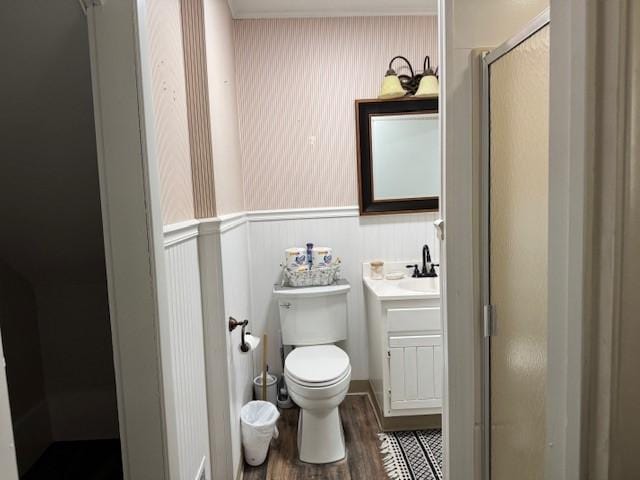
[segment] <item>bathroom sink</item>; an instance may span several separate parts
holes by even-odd
[[[407,290],[426,293],[439,292],[439,279],[436,277],[416,278],[410,277],[412,278],[404,278],[398,282],[398,287]]]

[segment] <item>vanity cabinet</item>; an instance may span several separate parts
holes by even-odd
[[[383,295],[378,295],[369,288],[365,288],[369,342],[370,383],[380,410],[385,417],[437,414],[442,413],[443,355],[442,326],[439,295],[409,296],[405,299],[397,296],[387,298]]]

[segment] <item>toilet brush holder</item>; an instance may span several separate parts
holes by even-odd
[[[277,403],[278,398],[277,391],[278,379],[275,375],[267,374],[266,391],[266,399],[264,398],[262,393],[263,391],[263,376],[264,375],[260,374],[253,379],[254,389],[254,395],[256,400],[265,400],[277,406],[278,402]]]

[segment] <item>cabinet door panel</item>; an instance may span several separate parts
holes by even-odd
[[[404,364],[405,372],[404,370],[405,386],[405,400],[418,400],[418,377],[417,352],[417,348],[404,348]]]
[[[404,363],[404,348],[390,348],[390,377],[391,399],[392,402],[396,402],[405,400]]]
[[[434,360],[434,347],[419,347],[417,350],[417,361],[419,366],[420,364],[418,379],[418,392],[420,398],[431,398],[435,397],[434,378],[434,371],[435,367]]]
[[[427,335],[421,336],[389,337],[390,351],[390,393],[392,409],[414,409],[440,407],[442,386],[440,384],[442,380],[442,350],[441,345],[442,339],[440,335]]]
[[[443,377],[443,360],[442,345],[434,346],[433,355],[434,353],[434,390],[435,388],[434,396],[437,398],[442,399]]]

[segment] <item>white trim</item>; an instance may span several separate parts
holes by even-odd
[[[203,236],[224,233],[248,222],[260,222],[330,218],[359,217],[359,210],[357,206],[348,206],[346,207],[331,207],[296,209],[264,210],[234,213],[211,218],[195,219],[164,226],[164,246],[168,247],[197,236]]]
[[[150,75],[144,30],[146,19],[139,0],[135,2],[106,2],[102,8],[89,8],[87,17],[98,163],[107,275],[121,446],[125,478],[155,478],[159,480],[171,478],[171,420],[167,418],[166,392],[168,387],[164,382],[160,343],[160,323],[166,312],[164,264],[161,248],[161,227],[159,190],[154,151],[150,96]]]
[[[19,480],[16,454],[15,447],[14,431],[12,427],[12,420],[9,402],[9,394],[6,376],[6,364],[3,349],[1,334],[0,331],[0,465],[2,465],[3,475],[3,479],[8,480]]]
[[[234,213],[205,219],[200,219],[200,233],[204,235],[216,233],[223,233],[233,229],[247,222],[247,216],[246,212],[238,212]]]
[[[311,208],[291,209],[269,210],[259,210],[246,212],[250,222],[289,220],[304,219],[332,218],[347,217],[355,217],[359,216],[359,210],[358,206],[346,206],[344,207],[333,207]]]
[[[586,413],[585,382],[585,350],[589,313],[585,300],[590,297],[585,291],[588,259],[586,239],[592,200],[591,181],[594,113],[595,91],[590,91],[598,69],[602,69],[601,58],[594,57],[596,32],[597,2],[551,2],[550,64],[549,209],[548,297],[547,447],[545,478],[559,478],[574,480],[584,478],[584,442],[583,419]],[[615,76],[617,72],[605,69],[608,75]]]
[[[205,465],[207,457],[203,457],[194,479],[195,480],[200,480],[205,472]]]
[[[165,248],[174,245],[178,244],[198,236],[199,230],[199,220],[192,220],[178,223],[165,226],[163,230],[164,242]]]

